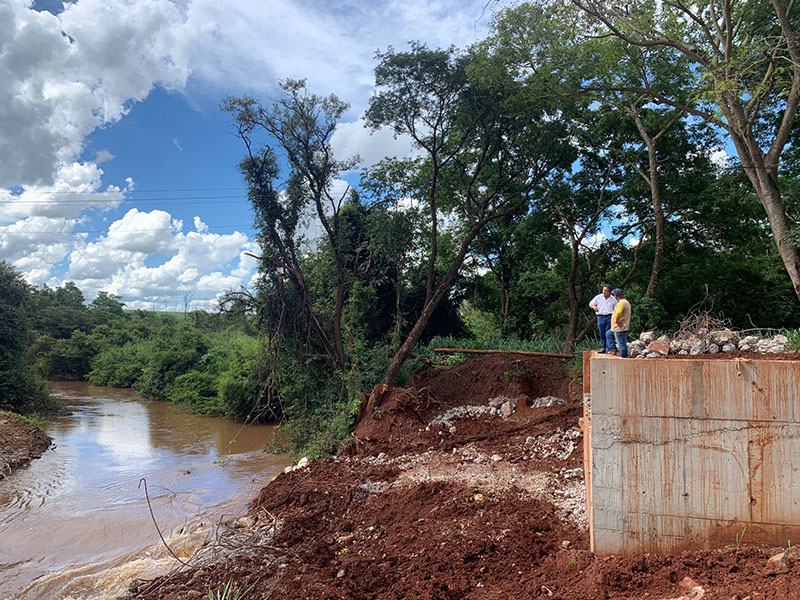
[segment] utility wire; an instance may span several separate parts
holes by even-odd
[[[51,230],[53,231],[43,230],[0,230],[0,234],[18,235],[39,234],[57,234],[70,235],[84,233],[111,233],[110,229],[103,229],[101,230],[85,230],[63,231]],[[175,231],[175,228],[151,228],[149,229],[114,229],[112,233],[143,233],[161,231]],[[208,225],[207,229],[221,229],[240,228],[244,229],[253,226],[249,225],[224,225],[212,226]],[[195,231],[191,230],[186,233]],[[204,232],[196,232],[199,233],[206,233]]]
[[[116,193],[136,194],[139,193],[160,193],[183,192],[223,191],[227,191],[234,190],[246,192],[248,188],[236,187],[220,187],[218,188],[175,188],[153,189],[122,189],[114,191],[107,191],[85,192],[62,190],[34,190],[22,192],[26,194],[74,194],[78,193],[93,194]]]
[[[125,202],[148,203],[183,204],[201,204],[222,203],[226,200],[247,200],[246,196],[235,196],[210,196],[183,198],[175,197],[153,198],[130,198],[108,199],[98,199],[86,200],[82,199],[68,200],[47,200],[43,201],[29,200],[0,200],[0,207],[21,204],[46,205],[90,204],[100,205],[104,203],[121,203]],[[201,202],[204,200],[212,200],[212,202]]]

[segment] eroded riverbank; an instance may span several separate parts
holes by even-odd
[[[42,430],[15,414],[0,410],[0,479],[8,476],[13,470],[28,464],[33,460],[41,457],[50,446],[52,440]]]

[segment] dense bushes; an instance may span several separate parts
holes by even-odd
[[[203,333],[188,322],[161,327],[147,338],[121,346],[108,346],[93,359],[89,379],[93,384],[135,388],[147,399],[168,400],[196,412],[222,414],[247,418],[258,416],[258,410],[262,408],[260,395],[263,375],[260,368],[261,344],[257,338],[237,332],[227,333]]]
[[[22,413],[28,413],[48,408],[49,399],[44,389],[43,383],[36,375],[31,365],[31,355],[30,350],[33,333],[30,327],[32,303],[31,289],[21,276],[4,261],[0,262],[0,408]]]

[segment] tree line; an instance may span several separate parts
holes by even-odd
[[[251,317],[233,312],[213,314],[202,311],[183,313],[160,313],[125,309],[120,297],[102,291],[89,303],[81,291],[72,281],[56,288],[33,288],[8,263],[0,262],[0,408],[22,413],[48,412],[60,408],[49,398],[44,385],[45,380],[87,380],[94,384],[135,388],[145,399],[170,401],[196,412],[220,414],[252,419],[273,418],[262,404],[264,372],[263,348]]]

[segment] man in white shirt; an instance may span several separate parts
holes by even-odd
[[[611,293],[611,285],[605,284],[602,289],[602,293],[595,296],[589,304],[589,307],[594,310],[597,316],[597,321],[602,347],[600,353],[604,353],[608,351],[607,340],[607,333],[611,327],[611,317],[617,304],[617,300]]]

